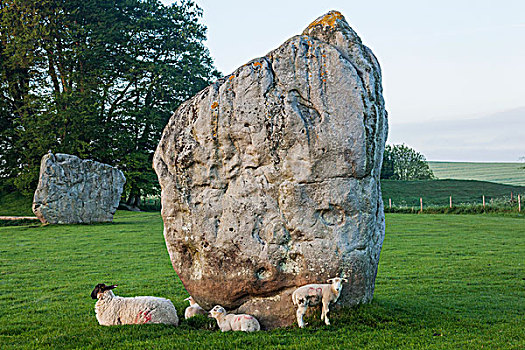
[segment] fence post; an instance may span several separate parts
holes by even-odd
[[[449,207],[452,208],[452,196],[450,196],[450,202]]]
[[[511,204],[513,201],[513,193],[511,190],[511,194],[510,198]]]
[[[423,201],[421,196],[420,198],[420,211],[422,214],[423,210]]]
[[[485,208],[485,195],[483,195],[482,198],[483,204],[483,208]]]
[[[389,197],[389,207],[391,210],[392,206],[391,197],[390,199]]]
[[[521,196],[522,195],[518,194],[518,212],[521,212]]]

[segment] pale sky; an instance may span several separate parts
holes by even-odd
[[[300,33],[313,20],[332,9],[340,11],[350,25],[360,36],[364,44],[371,48],[381,64],[383,75],[383,86],[390,126],[389,143],[406,143],[422,153],[430,160],[471,161],[516,161],[525,154],[525,107],[525,35],[525,0],[442,0],[438,1],[412,0],[379,0],[375,1],[333,0],[275,1],[195,0],[204,11],[203,23],[208,27],[208,39],[206,43],[217,68],[224,74],[228,74],[251,59],[262,56],[281,45],[285,40]],[[443,135],[444,144],[440,144],[440,137],[436,133],[436,124],[450,128],[461,127],[468,136],[464,138],[458,132],[456,139]],[[505,122],[508,110],[515,123],[517,110],[523,118],[521,126],[513,129],[512,145],[500,143],[510,136]],[[483,120],[483,130],[477,130],[478,120]],[[493,120],[493,127],[486,127],[486,120]],[[426,141],[425,134],[433,141]]]

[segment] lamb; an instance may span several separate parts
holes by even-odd
[[[257,319],[251,315],[243,314],[227,314],[225,309],[221,305],[216,305],[210,312],[209,317],[217,320],[218,325],[222,332],[233,331],[238,331],[251,332],[260,330],[260,325]]]
[[[195,302],[193,298],[191,296],[183,300],[188,301],[189,301],[190,305],[190,306],[185,309],[185,319],[188,319],[195,316],[200,314],[202,315],[206,315],[209,313],[203,309],[199,304]]]
[[[116,285],[107,286],[104,284],[97,284],[91,294],[92,299],[98,299],[95,306],[96,317],[100,325],[108,326],[112,325],[131,324],[144,324],[148,323],[165,324],[177,326],[179,322],[176,309],[169,299],[149,296],[129,297],[125,297],[115,296],[112,290],[118,286]]]
[[[329,311],[329,305],[331,302],[335,303],[339,298],[342,287],[342,281],[348,282],[348,279],[336,277],[327,280],[328,284],[310,284],[300,287],[293,292],[292,297],[293,304],[298,306],[296,314],[299,327],[303,329],[306,325],[303,320],[303,317],[309,306],[315,306],[322,302],[322,307],[321,320],[324,320],[326,325],[331,325],[327,315]]]

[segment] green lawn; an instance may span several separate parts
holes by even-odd
[[[0,227],[0,348],[101,348],[143,348],[282,348],[315,349],[329,348],[380,349],[421,348],[444,349],[468,348],[475,349],[488,348],[523,349],[525,345],[525,219],[483,215],[387,215],[387,232],[381,257],[374,301],[369,305],[335,311],[331,318],[332,326],[323,326],[318,320],[310,321],[312,326],[302,330],[296,327],[254,334],[224,333],[206,329],[205,322],[182,322],[178,328],[160,325],[105,327],[99,326],[94,315],[94,302],[89,295],[94,285],[100,282],[120,284],[116,293],[124,296],[155,295],[171,298],[181,315],[186,305],[183,300],[187,295],[172,269],[162,234],[162,222],[159,213],[139,213],[117,212],[115,224]]]
[[[471,180],[486,181],[510,185],[521,186],[525,186],[525,163],[484,163],[462,162],[436,162],[432,161],[427,163],[438,179],[452,179]]]
[[[453,196],[453,204],[457,205],[462,203],[481,204],[483,195],[485,195],[487,205],[491,200],[505,197],[510,201],[511,191],[513,194],[513,198],[516,199],[518,193],[525,197],[525,186],[514,186],[482,181],[462,180],[417,180],[413,181],[381,180],[383,201],[387,207],[391,197],[393,206],[414,206],[419,207],[420,203],[420,197],[422,197],[425,206],[430,205],[435,205],[448,206],[450,196]],[[525,206],[525,198],[522,199],[522,205]]]

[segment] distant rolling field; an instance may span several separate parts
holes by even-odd
[[[492,182],[471,180],[418,180],[410,181],[388,180],[381,180],[382,194],[385,205],[388,205],[390,198],[393,206],[419,206],[422,197],[425,205],[437,205],[445,206],[449,204],[450,196],[452,196],[454,205],[470,203],[471,204],[481,204],[483,194],[488,204],[493,199],[505,197],[510,200],[511,191],[516,199],[518,194],[525,195],[525,186],[517,186],[501,184]]]
[[[494,182],[497,183],[518,186],[525,186],[525,163],[482,163],[460,162],[440,162],[430,161],[428,163],[435,176],[439,179],[473,180]]]

